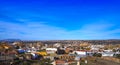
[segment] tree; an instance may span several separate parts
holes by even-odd
[[[118,51],[114,49],[111,51],[115,52]]]
[[[73,54],[78,55],[76,52]]]
[[[65,54],[65,50],[62,50],[58,48],[57,52],[55,53],[60,54]]]
[[[120,54],[116,54],[113,56],[120,59]]]
[[[100,53],[94,53],[93,56],[96,57],[101,57],[103,55]]]

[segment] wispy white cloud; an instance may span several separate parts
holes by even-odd
[[[95,23],[91,23],[84,25],[78,30],[69,30],[69,31],[64,29],[60,27],[51,26],[43,23],[35,22],[26,22],[26,23],[22,25],[23,24],[12,23],[10,22],[0,21],[1,25],[0,23],[0,28],[2,28],[2,30],[0,30],[1,31],[0,33],[0,37],[1,35],[0,39],[13,38],[25,39],[29,40],[30,38],[30,40],[34,39],[39,40],[39,39],[41,40],[50,39],[48,40],[55,39],[104,39],[115,38],[119,38],[119,36],[115,36],[115,34],[120,34],[120,29],[118,28],[112,30],[108,30],[110,29],[115,26],[115,25],[107,23],[99,23],[101,22]],[[25,22],[27,20],[20,20]]]

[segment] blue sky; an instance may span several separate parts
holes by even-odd
[[[101,39],[120,39],[120,1],[118,0],[28,0],[0,0],[0,39],[7,39],[11,38],[14,39],[31,40],[76,40]]]

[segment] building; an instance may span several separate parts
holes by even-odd
[[[57,49],[58,48],[46,48],[46,50],[47,54],[56,53]]]

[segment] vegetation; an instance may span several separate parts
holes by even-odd
[[[50,59],[44,59],[40,60],[16,60],[14,61],[14,65],[52,65]]]
[[[120,54],[116,54],[113,56],[120,59]]]
[[[101,57],[103,55],[99,53],[94,53],[93,56],[96,57]]]

